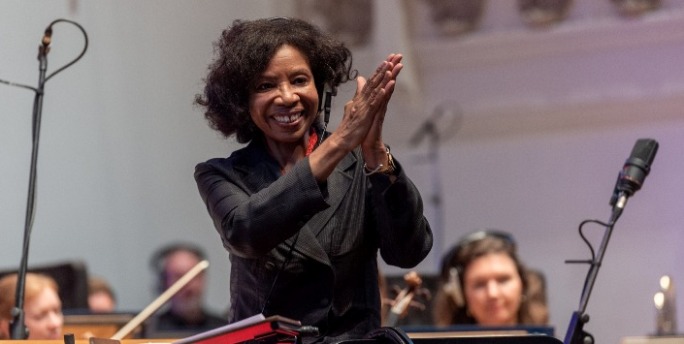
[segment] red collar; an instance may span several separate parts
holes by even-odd
[[[318,142],[318,136],[315,130],[312,129],[310,135],[308,145],[305,154],[307,156],[309,156],[316,146],[317,140]]]

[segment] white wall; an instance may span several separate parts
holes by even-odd
[[[238,2],[216,1],[22,1],[3,1],[0,17],[0,78],[35,86],[38,77],[37,48],[46,26],[56,18],[72,19],[86,28],[91,46],[82,60],[48,81],[45,92],[39,155],[36,213],[31,240],[29,264],[34,265],[69,259],[86,259],[90,273],[109,279],[119,296],[121,310],[140,310],[153,300],[154,294],[149,258],[155,249],[170,241],[187,240],[201,244],[208,251],[212,264],[209,270],[209,304],[218,311],[224,311],[228,304],[228,273],[227,256],[199,198],[192,175],[195,163],[216,156],[226,155],[236,146],[221,139],[207,127],[200,111],[192,106],[194,95],[201,91],[201,82],[212,56],[212,43],[233,19],[271,15],[269,2],[250,0],[250,7]],[[31,146],[31,121],[33,94],[27,90],[0,85],[1,191],[0,222],[2,226],[0,265],[9,269],[19,265],[24,225]],[[49,73],[79,54],[84,42],[80,32],[70,24],[59,23],[54,26],[52,50],[48,57]]]
[[[622,336],[652,333],[655,315],[651,300],[661,274],[673,274],[675,283],[684,284],[681,210],[684,131],[684,70],[679,66],[684,57],[682,4],[664,1],[665,10],[641,19],[617,18],[604,3],[578,0],[567,22],[547,30],[532,31],[521,26],[505,2],[492,2],[481,33],[452,39],[423,37],[407,42],[408,33],[386,28],[402,18],[397,2],[376,2],[381,24],[373,46],[355,50],[355,62],[363,75],[392,49],[407,53],[406,69],[387,120],[386,139],[423,193],[431,223],[438,224],[437,210],[430,201],[435,180],[441,181],[443,224],[434,253],[419,267],[420,272],[434,273],[439,255],[465,232],[484,227],[506,228],[516,235],[525,262],[547,273],[552,323],[562,339],[572,311],[576,309],[587,266],[564,265],[563,260],[588,258],[588,251],[576,232],[582,219],[608,220],[608,202],[618,172],[637,138],[654,137],[662,145],[644,187],[630,201],[613,234],[587,311],[592,318],[586,328],[599,342],[617,343]],[[45,28],[53,19],[66,18],[79,22],[88,32],[91,45],[83,60],[47,82],[39,155],[37,207],[29,260],[31,265],[70,259],[86,259],[91,273],[109,278],[119,295],[121,310],[140,310],[153,299],[153,279],[148,263],[150,252],[165,243],[185,238],[208,249],[211,261],[208,303],[219,312],[227,307],[228,258],[198,196],[192,175],[194,163],[226,154],[238,146],[211,131],[192,101],[212,56],[212,43],[233,19],[289,14],[281,1],[49,1],[8,0],[0,13],[0,79],[32,85],[37,81],[36,49]],[[0,84],[0,268],[18,267],[23,234],[31,141],[32,92]],[[461,114],[460,128],[439,146],[438,170],[425,159],[426,141],[416,147],[408,144],[409,136],[441,105]],[[63,23],[55,25],[48,74],[80,52],[82,38],[75,28]],[[345,86],[336,100],[337,111],[353,91],[352,85]],[[601,238],[600,228],[587,229],[595,241]]]

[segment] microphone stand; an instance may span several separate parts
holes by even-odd
[[[12,319],[10,325],[10,339],[28,339],[28,330],[25,324],[24,299],[30,239],[35,211],[34,211],[38,153],[40,130],[45,84],[50,78],[78,61],[86,52],[88,45],[88,37],[82,26],[72,21],[64,19],[57,19],[50,24],[46,30],[38,51],[39,69],[38,87],[34,88],[29,86],[11,83],[0,79],[5,84],[31,89],[35,92],[33,111],[32,151],[25,223],[21,260],[17,275],[15,299],[15,306],[11,311]],[[53,25],[59,22],[68,22],[78,27],[85,37],[85,44],[81,53],[73,60],[46,77],[47,65],[47,56],[49,52]]]
[[[414,146],[418,145],[427,137],[428,143],[426,160],[430,163],[432,179],[431,180],[433,192],[430,200],[434,208],[434,220],[433,233],[435,242],[442,242],[444,235],[444,223],[442,199],[442,194],[443,190],[438,158],[439,158],[439,147],[440,143],[452,137],[459,129],[461,124],[462,116],[460,108],[457,104],[444,104],[436,107],[431,115],[422,124],[415,132],[409,140],[409,145]],[[436,257],[441,257],[443,248],[442,245],[435,245],[431,253]]]
[[[587,263],[591,265],[585,281],[581,296],[579,308],[573,312],[566,335],[564,340],[564,344],[594,344],[594,337],[583,329],[584,325],[589,322],[589,315],[585,313],[589,298],[591,293],[610,238],[615,224],[621,215],[627,200],[627,196],[621,191],[617,203],[613,209],[609,223],[604,223],[594,220],[589,220],[583,221],[580,227],[589,222],[595,222],[607,227],[596,255],[593,254],[593,249],[589,246],[592,251],[592,260],[569,260],[565,263]],[[588,245],[590,243],[582,236],[582,237]]]
[[[28,256],[31,230],[33,221],[36,179],[38,147],[44,92],[44,86],[46,81],[47,59],[47,55],[49,51],[49,45],[44,43],[39,48],[38,58],[39,62],[39,76],[38,85],[35,91],[35,95],[33,107],[33,136],[32,153],[30,169],[28,194],[23,243],[22,256],[17,278],[15,300],[15,306],[12,310],[12,319],[10,333],[12,339],[24,339],[28,338],[28,331],[24,322],[25,317],[23,309]]]
[[[444,223],[443,216],[442,193],[441,177],[438,158],[439,156],[438,151],[439,149],[440,135],[435,126],[434,122],[430,120],[428,133],[430,133],[428,159],[430,160],[432,168],[432,183],[433,193],[431,199],[435,213],[435,223],[438,234],[437,239],[441,241],[444,237]],[[437,244],[437,249],[435,253],[436,257],[441,257],[442,246]]]
[[[410,144],[415,145],[419,144],[427,135],[428,139],[428,151],[426,157],[428,162],[431,166],[431,171],[432,177],[431,179],[433,192],[430,201],[434,208],[435,218],[433,229],[433,234],[435,237],[435,242],[440,242],[443,238],[443,225],[441,177],[439,167],[438,156],[439,144],[441,139],[440,134],[436,127],[435,118],[429,118],[422,124],[410,140]],[[438,257],[441,257],[441,246],[433,246],[433,254]]]
[[[580,235],[591,251],[591,260],[585,261],[566,261],[566,263],[590,263],[590,269],[586,278],[582,293],[579,309],[573,313],[565,339],[563,344],[594,344],[594,339],[592,335],[583,330],[583,325],[589,321],[589,317],[585,312],[589,297],[595,282],[609,240],[615,224],[621,215],[629,197],[639,190],[648,174],[659,145],[654,139],[638,139],[629,157],[625,162],[621,171],[618,175],[613,193],[610,200],[610,204],[614,208],[608,224],[595,220],[586,220],[581,223],[579,229]],[[596,256],[591,244],[584,235],[582,229],[585,224],[591,222],[599,224],[607,228]]]

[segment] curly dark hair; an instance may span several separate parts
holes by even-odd
[[[250,91],[259,75],[265,70],[270,60],[280,47],[287,44],[297,48],[308,60],[320,99],[324,83],[328,83],[333,87],[356,77],[356,71],[351,68],[352,60],[350,50],[330,35],[300,19],[276,17],[249,21],[245,20],[235,20],[232,26],[223,31],[219,40],[214,43],[216,58],[209,66],[209,72],[205,80],[204,93],[195,95],[195,103],[205,108],[205,116],[212,128],[222,133],[226,138],[234,134],[238,142],[246,143],[262,134],[251,118],[249,112],[249,101]]]

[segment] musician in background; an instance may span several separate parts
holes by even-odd
[[[28,332],[28,340],[62,340],[63,321],[62,304],[58,294],[58,285],[52,278],[45,275],[30,272],[26,274],[24,294],[24,322]],[[0,339],[10,339],[10,323],[13,319],[12,310],[16,305],[17,274],[11,274],[0,279]]]
[[[214,48],[218,55],[207,76],[204,94],[197,97],[197,103],[205,107],[205,115],[211,126],[227,137],[235,135],[238,142],[247,145],[228,156],[197,164],[195,176],[201,196],[229,255],[231,264],[231,300],[230,321],[234,322],[257,314],[285,316],[319,328],[318,338],[304,337],[304,341],[331,342],[360,338],[380,326],[380,305],[377,262],[378,253],[389,264],[407,268],[415,266],[428,254],[432,244],[432,233],[424,216],[421,196],[381,137],[388,102],[401,67],[402,55],[390,54],[368,79],[358,76],[356,95],[346,103],[341,121],[334,133],[327,132],[320,104],[328,103],[326,88],[333,88],[357,76],[351,68],[351,52],[340,42],[307,22],[288,18],[271,18],[248,21],[237,21],[223,33]]]
[[[514,326],[519,324],[536,325],[548,325],[548,309],[546,303],[546,293],[543,275],[525,268],[518,257],[516,245],[512,234],[496,230],[482,230],[470,234],[464,237],[443,257],[440,278],[440,284],[434,300],[433,315],[435,326],[445,326],[459,324],[475,324],[487,326]]]
[[[204,307],[204,298],[206,286],[206,275],[203,271],[171,297],[168,307],[153,317],[146,328],[146,332],[149,331],[151,337],[164,336],[164,333],[171,333],[179,335],[188,335],[206,331],[227,324],[227,320],[211,312]],[[170,287],[207,256],[198,246],[187,243],[174,243],[159,250],[152,258],[151,263],[158,276],[158,284],[157,289],[160,294]]]
[[[89,310],[93,313],[113,313],[116,307],[116,297],[111,287],[107,281],[99,277],[90,277],[88,280],[88,300]]]

